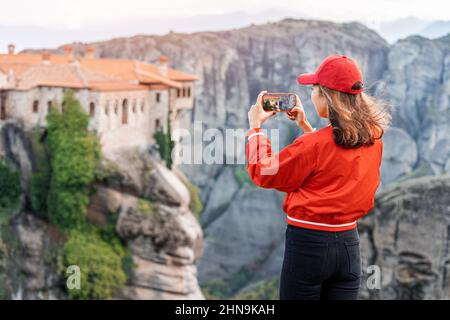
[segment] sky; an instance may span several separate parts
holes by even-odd
[[[445,0],[341,0],[337,1],[301,0],[193,0],[63,0],[15,0],[13,1],[2,1],[0,13],[0,25],[33,25],[45,27],[70,28],[74,29],[114,21],[166,16],[175,17],[232,13],[238,11],[250,14],[273,10],[290,12],[294,14],[304,14],[316,18],[338,21],[352,20],[375,21],[381,21],[392,20],[412,15],[422,19],[439,20],[450,20],[450,3]]]
[[[243,27],[253,23],[261,23],[280,20],[286,17],[297,18],[329,20],[338,22],[351,21],[359,21],[376,30],[386,22],[412,16],[423,21],[450,20],[450,1],[444,0],[321,0],[163,0],[16,0],[12,1],[2,0],[0,12],[0,46],[5,47],[9,42],[14,42],[19,50],[25,48],[54,47],[68,42],[79,41],[89,42],[109,39],[113,37],[130,36],[137,34],[164,34],[170,31],[181,32],[210,31]],[[411,28],[417,23],[411,21],[402,28]],[[387,33],[393,27],[387,24]],[[393,40],[399,37],[393,36]]]

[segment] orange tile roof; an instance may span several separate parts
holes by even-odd
[[[60,87],[83,88],[102,91],[129,90],[147,90],[156,86],[163,88],[171,87],[178,88],[182,87],[182,81],[196,81],[198,77],[174,69],[168,68],[166,75],[161,74],[159,67],[144,62],[133,60],[109,59],[97,59],[79,58],[75,61],[68,55],[59,55],[51,54],[48,61],[43,61],[43,54],[0,54],[0,71],[7,74],[12,72],[16,80],[16,90],[26,90],[39,86],[55,86]]]

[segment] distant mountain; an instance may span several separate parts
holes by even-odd
[[[44,28],[31,25],[27,26],[10,26],[0,25],[0,51],[4,51],[9,43],[15,43],[18,50],[26,49],[37,49],[45,47],[55,47],[62,43],[75,42],[91,42],[111,39],[117,37],[123,37],[132,36],[138,34],[148,34],[161,35],[166,34],[172,31],[177,32],[193,32],[226,30],[243,27],[253,24],[257,24],[280,20],[285,17],[306,18],[310,18],[309,15],[297,11],[279,10],[271,10],[252,14],[238,11],[230,13],[222,14],[199,15],[183,17],[168,16],[141,18],[137,19],[113,21],[99,25],[88,26],[78,29],[66,29]]]
[[[450,31],[450,20],[446,21],[438,21],[431,24],[430,24],[422,30],[419,34],[428,38],[438,38],[447,35]]]
[[[15,43],[18,50],[26,49],[37,49],[47,47],[56,47],[62,43],[77,42],[93,42],[106,40],[119,37],[126,37],[145,34],[162,35],[172,32],[185,33],[230,30],[244,27],[254,24],[263,24],[281,20],[287,17],[290,18],[315,19],[317,15],[293,10],[269,10],[251,14],[239,11],[223,14],[213,14],[182,17],[164,16],[110,21],[99,25],[92,25],[77,29],[59,28],[50,28],[38,27],[33,25],[15,26],[0,25],[0,51],[4,51],[9,43]],[[421,35],[425,37],[434,38],[440,37],[450,32],[450,21],[442,21],[426,20],[411,16],[395,20],[372,23],[361,21],[365,25],[376,31],[391,44],[398,40],[413,35]]]
[[[407,17],[370,26],[391,44],[400,39],[404,39],[412,35],[418,35],[432,39],[438,38],[450,33],[450,21],[441,21],[425,20],[412,16]]]
[[[373,27],[376,31],[390,43],[393,43],[399,39],[407,37],[411,35],[420,33],[421,31],[432,23],[432,21],[423,20],[412,16],[407,17],[391,21],[383,22],[377,26]]]

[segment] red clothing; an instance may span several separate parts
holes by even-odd
[[[277,155],[272,155],[271,144],[261,128],[250,129],[247,133],[248,141],[246,145],[247,168],[250,176],[255,184],[263,188],[272,188],[287,193],[282,208],[287,215],[287,223],[293,225],[305,228],[327,231],[341,231],[355,228],[357,220],[368,213],[374,206],[374,196],[380,182],[380,168],[382,156],[383,144],[382,139],[376,139],[374,145],[351,149],[345,149],[335,143],[333,137],[333,126],[329,125],[316,131],[303,134],[292,143],[284,148]]]

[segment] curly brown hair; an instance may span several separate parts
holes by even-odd
[[[329,119],[333,129],[334,140],[336,144],[346,148],[357,148],[365,145],[369,146],[374,144],[375,139],[381,139],[386,129],[390,126],[392,117],[389,110],[391,105],[383,101],[377,99],[363,92],[358,94],[351,94],[333,90],[323,86],[317,85],[321,96],[326,99]]]

